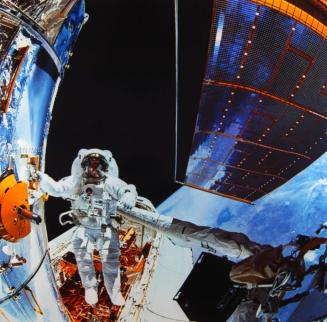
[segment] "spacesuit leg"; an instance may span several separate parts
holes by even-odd
[[[98,282],[96,278],[96,275],[93,260],[93,248],[88,245],[91,241],[92,237],[83,226],[77,228],[74,234],[72,244],[78,268],[78,270],[81,280],[82,284],[85,289],[85,299],[88,304],[92,305],[96,304],[98,300],[97,296],[97,292]]]
[[[125,302],[120,290],[121,285],[120,278],[120,269],[119,260],[120,250],[119,239],[117,231],[114,229],[107,228],[106,232],[103,236],[99,241],[98,248],[102,263],[102,271],[104,280],[104,284],[111,301],[115,305],[123,305]]]

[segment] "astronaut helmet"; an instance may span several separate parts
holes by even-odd
[[[99,168],[99,176],[96,176],[95,180],[92,179],[92,176],[90,176],[90,181],[95,181],[95,183],[98,183],[105,178],[109,176],[119,177],[119,170],[116,162],[112,155],[111,151],[94,148],[89,149],[80,149],[77,156],[74,160],[71,169],[71,177],[78,182],[83,178],[84,183],[92,183],[87,180],[88,176],[88,170],[90,170],[90,175],[92,171],[88,168],[90,164],[88,156],[94,154],[95,156],[99,155],[98,157],[100,158],[99,163],[102,164]],[[94,163],[94,167],[97,168],[95,165]]]
[[[99,183],[104,180],[107,176],[109,165],[108,161],[105,157],[105,156],[99,153],[89,153],[84,156],[81,162],[81,168],[83,169],[83,173],[82,175],[86,182],[95,184]]]

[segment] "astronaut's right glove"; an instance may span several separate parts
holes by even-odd
[[[40,171],[37,171],[38,180],[41,181],[42,179],[43,177],[44,179],[44,173]]]
[[[45,193],[47,193],[46,186],[47,180],[47,176],[44,172],[38,171],[37,172],[38,180],[39,184],[39,188],[40,192]]]
[[[130,210],[128,209],[132,209],[135,206],[136,202],[137,195],[134,193],[128,190],[124,193],[124,195],[120,198],[119,203],[119,205],[124,208]]]

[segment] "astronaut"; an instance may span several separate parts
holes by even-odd
[[[82,284],[85,289],[85,301],[93,307],[98,301],[98,285],[92,257],[94,248],[98,249],[101,259],[104,284],[111,301],[115,305],[121,306],[125,302],[120,290],[120,277],[119,258],[120,250],[117,230],[112,225],[112,217],[116,216],[117,205],[128,210],[135,206],[137,195],[135,185],[129,185],[118,178],[118,167],[110,151],[97,149],[81,149],[72,165],[71,175],[62,179],[57,182],[46,174],[39,173],[40,189],[52,196],[71,200],[72,214],[77,227],[72,239],[72,247],[75,255]]]

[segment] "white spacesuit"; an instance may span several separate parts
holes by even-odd
[[[40,189],[52,196],[65,198],[71,201],[73,214],[77,227],[72,240],[73,251],[75,255],[82,284],[85,289],[85,299],[88,304],[95,305],[98,300],[97,290],[98,286],[93,261],[93,251],[94,247],[98,250],[101,258],[104,284],[112,303],[116,305],[124,305],[124,299],[120,291],[119,246],[119,240],[117,231],[111,224],[112,216],[116,215],[117,205],[126,209],[134,208],[137,196],[135,185],[129,185],[118,178],[118,168],[110,151],[95,149],[81,149],[73,163],[71,175],[62,179],[57,182],[44,173],[39,173],[40,181]]]

